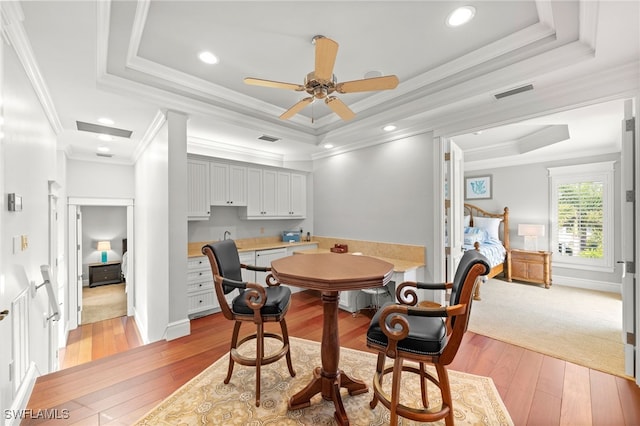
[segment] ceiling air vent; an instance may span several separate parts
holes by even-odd
[[[533,84],[529,84],[527,85],[516,88],[500,93],[494,95],[496,99],[499,99],[510,96],[527,91],[532,90],[533,90]]]
[[[271,142],[275,142],[281,139],[276,137],[265,135],[263,135],[257,138],[260,140]]]
[[[112,127],[77,121],[76,120],[78,130],[83,131],[91,132],[99,134],[103,134],[120,137],[127,138],[131,138],[132,131],[128,130],[120,129]]]
[[[100,153],[96,153],[97,156],[102,157],[110,158],[113,157],[113,154]]]

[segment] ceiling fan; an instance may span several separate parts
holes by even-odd
[[[323,36],[316,36],[312,39],[315,44],[315,69],[306,76],[303,85],[248,77],[243,80],[247,84],[268,87],[300,91],[306,91],[310,96],[302,99],[278,117],[284,119],[289,119],[315,100],[322,98],[329,108],[344,120],[349,120],[355,117],[355,113],[343,102],[335,96],[331,96],[332,93],[350,93],[394,89],[398,84],[398,78],[393,75],[362,79],[338,83],[333,71],[338,49],[338,43],[333,40]]]

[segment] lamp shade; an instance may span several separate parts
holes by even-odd
[[[110,241],[99,241],[97,245],[97,250],[100,251],[107,251],[111,250]]]
[[[518,224],[518,235],[523,236],[540,237],[545,235],[545,226],[538,224]]]

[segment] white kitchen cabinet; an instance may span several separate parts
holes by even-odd
[[[276,210],[276,195],[277,173],[275,170],[266,169],[248,168],[247,175],[247,204],[246,215],[247,219],[265,219],[277,217]]]
[[[256,265],[255,251],[251,251],[249,252],[239,252],[239,256],[241,264],[250,265]],[[242,271],[242,277],[243,281],[248,282],[256,282],[256,272],[247,270],[243,268]]]
[[[190,318],[201,316],[219,310],[219,304],[216,297],[211,269],[207,256],[200,256],[188,258],[187,279],[188,314]]]
[[[302,218],[306,217],[306,204],[307,200],[306,191],[306,174],[291,173],[291,191],[290,202],[291,214],[293,217]]]
[[[210,216],[211,203],[210,202],[210,176],[209,163],[205,161],[193,159],[188,159],[187,164],[188,201],[187,212],[188,220],[208,220]]]
[[[304,218],[306,214],[306,174],[269,169],[247,168],[247,198],[246,219],[275,219]]]
[[[302,218],[306,216],[306,175],[297,173],[282,172],[278,172],[277,181],[277,215],[283,217],[291,217]]]
[[[218,162],[210,162],[210,197],[211,205],[216,206],[247,206],[247,167],[237,165]]]
[[[278,249],[260,250],[255,252],[256,257],[256,261],[255,265],[265,267],[271,267],[271,262],[278,259],[288,256],[288,248],[276,248]],[[266,285],[266,277],[269,273],[261,272],[256,272],[256,282],[262,285]],[[300,288],[291,286],[288,286],[292,292],[296,292],[300,291]]]
[[[339,307],[344,310],[354,313],[359,310],[375,304],[375,296],[370,294],[365,293],[360,290],[340,291]],[[387,286],[389,291],[389,295],[380,295],[378,301],[381,305],[389,301],[397,301],[395,297],[395,292],[396,286],[406,281],[417,281],[417,269],[407,270],[409,271],[394,272],[391,280]]]

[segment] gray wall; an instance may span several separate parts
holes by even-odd
[[[491,212],[500,212],[505,206],[509,207],[510,238],[511,248],[524,248],[524,238],[517,235],[518,224],[527,223],[545,224],[545,236],[538,239],[538,249],[549,249],[549,205],[550,199],[548,173],[547,167],[553,167],[609,161],[616,161],[615,168],[614,203],[615,209],[614,223],[615,259],[619,258],[620,232],[619,222],[620,208],[620,154],[611,154],[601,156],[517,166],[497,168],[464,173],[468,176],[473,176],[489,174],[493,175],[493,196],[491,200],[474,200],[469,202]],[[621,276],[618,270],[612,273],[598,272],[552,266],[553,277],[564,277],[599,282],[620,284]],[[557,284],[562,284],[562,278],[554,280]]]
[[[97,250],[97,241],[111,241],[111,250],[107,252],[107,261],[121,261],[123,252],[122,241],[127,235],[127,207],[90,206],[85,206],[81,208],[82,214],[82,241],[83,263],[83,277],[84,285],[89,285],[88,278],[88,264],[93,263],[101,262],[101,256],[102,252]]]
[[[432,264],[433,242],[433,175],[431,165],[433,161],[433,137],[430,133],[410,137],[360,150],[317,160],[314,164],[314,227],[316,235],[374,241],[421,245],[426,246],[428,270]]]

